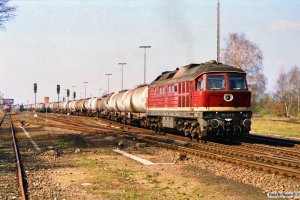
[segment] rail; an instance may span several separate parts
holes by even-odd
[[[11,117],[10,113],[9,115],[9,119],[11,130],[13,141],[14,150],[16,158],[17,166],[18,181],[19,185],[20,192],[21,198],[22,200],[26,200],[28,199],[26,193],[26,188],[24,182],[24,177],[23,170],[21,162],[19,148],[16,139],[14,128]]]

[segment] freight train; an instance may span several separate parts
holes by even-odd
[[[248,88],[246,78],[246,73],[242,69],[216,62],[217,61],[210,61],[205,63],[185,65],[172,71],[166,71],[162,73],[151,83],[147,85],[141,85],[129,90],[124,90],[108,94],[104,96],[73,101],[53,102],[47,106],[48,111],[55,112],[102,117],[119,122],[151,129],[155,130],[159,132],[167,129],[174,130],[192,138],[201,139],[205,140],[208,137],[216,137],[218,136],[227,137],[247,135],[251,129],[251,121],[252,113],[250,108],[251,104],[251,93]],[[46,107],[42,102],[36,105],[36,110],[44,111]],[[26,105],[24,109],[33,109],[33,104]]]

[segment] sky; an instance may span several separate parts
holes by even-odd
[[[42,102],[45,96],[49,96],[51,101],[57,101],[56,85],[61,84],[61,97],[66,95],[65,89],[77,92],[77,98],[85,98],[85,83],[86,81],[86,96],[100,96],[108,90],[108,77],[104,75],[110,72],[110,91],[116,91],[121,90],[121,66],[117,63],[124,62],[128,63],[124,67],[124,89],[130,89],[144,82],[144,50],[138,47],[142,45],[150,45],[151,49],[147,49],[147,83],[153,81],[161,72],[171,70],[192,63],[200,63],[216,59],[216,20],[217,0],[48,0],[12,0],[9,4],[17,7],[15,18],[5,24],[5,29],[0,29],[0,91],[4,94],[4,98],[14,98],[16,103],[34,103],[33,82],[38,84],[37,102]],[[276,81],[281,69],[288,70],[295,65],[300,67],[300,0],[220,0],[221,6],[221,48],[225,48],[225,39],[231,32],[244,33],[247,39],[258,45],[263,54],[263,71],[267,79],[267,91],[272,92],[276,86]]]

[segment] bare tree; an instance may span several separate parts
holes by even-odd
[[[285,117],[289,117],[291,116],[291,112],[293,101],[293,93],[291,88],[290,79],[289,73],[285,72],[283,68],[282,68],[278,78],[277,81],[277,89],[274,94],[274,98],[278,104],[281,104],[284,111]]]
[[[4,23],[13,17],[14,17],[15,9],[17,8],[9,6],[8,4],[9,0],[0,0],[0,27],[3,27]]]
[[[226,40],[226,48],[222,50],[222,62],[231,65],[238,67],[246,71],[247,75],[247,79],[249,87],[252,93],[252,104],[255,108],[257,102],[262,98],[265,90],[266,79],[262,71],[263,69],[262,62],[263,58],[262,53],[259,47],[255,44],[248,40],[242,32],[242,34],[236,33],[231,33]]]
[[[299,118],[300,116],[300,68],[296,66],[294,66],[290,71],[288,75],[289,75],[289,82],[291,91],[293,95],[295,112],[293,112],[298,114],[296,114]]]

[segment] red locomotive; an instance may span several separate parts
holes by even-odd
[[[246,73],[242,70],[238,68],[222,64],[215,61],[199,64],[191,64],[172,71],[164,72],[149,85],[148,100],[148,106],[147,115],[149,120],[158,122],[157,126],[181,130],[187,135],[201,139],[207,136],[224,135],[230,136],[248,134],[251,127],[251,120],[252,113],[250,110],[250,105],[251,93],[248,89],[246,79]]]

